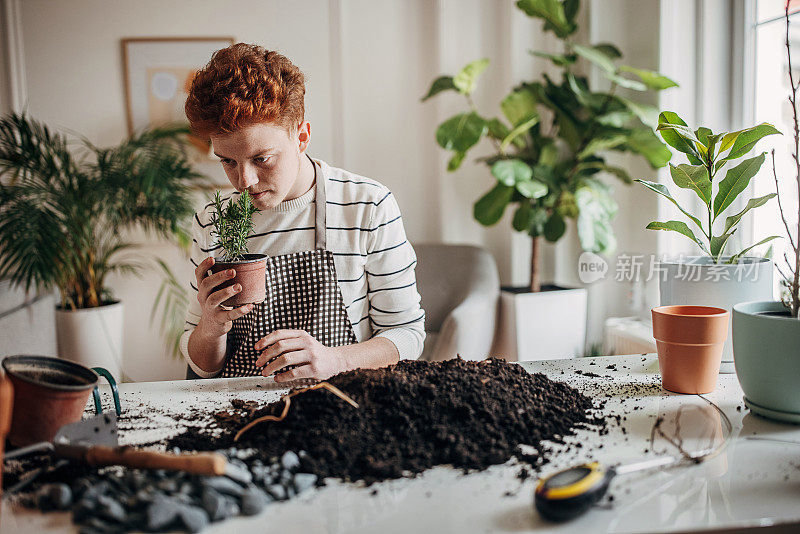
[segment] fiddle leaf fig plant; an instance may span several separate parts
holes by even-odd
[[[658,113],[655,108],[617,93],[620,87],[634,91],[658,91],[678,85],[659,73],[618,64],[622,54],[613,44],[582,45],[574,41],[580,4],[579,0],[520,0],[515,5],[529,16],[543,21],[543,30],[552,32],[562,41],[561,53],[531,52],[534,56],[547,59],[560,69],[559,77],[544,75],[538,80],[522,82],[499,102],[499,116],[480,114],[472,98],[480,77],[490,64],[486,58],[471,62],[454,75],[441,76],[433,81],[423,101],[444,92],[456,92],[465,98],[468,109],[444,121],[436,130],[436,142],[452,153],[446,169],[453,172],[460,167],[468,153],[483,139],[488,139],[495,152],[481,159],[489,168],[493,181],[491,188],[474,203],[473,216],[480,224],[489,226],[498,223],[509,205],[516,206],[512,221],[514,230],[527,233],[532,239],[530,291],[539,291],[538,251],[541,238],[555,243],[565,235],[568,219],[575,220],[582,249],[605,254],[615,249],[616,242],[611,224],[617,210],[611,188],[600,178],[604,175],[612,176],[627,184],[633,183],[626,170],[606,162],[606,154],[610,151],[634,153],[645,158],[653,169],[665,166],[672,154],[654,133]],[[584,74],[587,66],[595,66],[607,81],[607,89],[592,87]]]
[[[740,131],[715,133],[703,126],[693,131],[675,112],[664,111],[659,116],[657,129],[664,141],[687,157],[689,164],[669,165],[671,178],[676,187],[693,191],[701,201],[704,211],[699,218],[680,205],[664,184],[642,180],[636,181],[672,202],[693,226],[678,220],[650,222],[648,229],[676,232],[690,239],[708,256],[716,263],[722,262],[737,263],[739,259],[754,248],[780,236],[770,236],[733,254],[727,254],[727,245],[745,214],[765,204],[774,197],[775,193],[749,199],[746,205],[738,212],[727,216],[723,226],[715,224],[741,194],[747,190],[751,180],[757,174],[765,160],[766,152],[746,159],[731,167],[734,162],[748,154],[763,137],[781,133],[767,122]],[[728,166],[723,178],[718,179],[722,170]]]
[[[253,229],[252,215],[259,211],[253,204],[249,194],[245,189],[235,200],[231,197],[225,205],[218,190],[213,201],[214,207],[211,220],[213,227],[210,235],[215,238],[217,244],[223,249],[223,261],[235,261],[242,260],[247,252],[247,237]]]

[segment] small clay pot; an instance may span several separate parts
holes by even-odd
[[[45,441],[52,441],[57,431],[64,425],[79,421],[83,414],[87,401],[98,381],[98,375],[93,371],[79,364],[58,358],[39,356],[9,356],[2,361],[2,366],[13,386],[13,407],[11,425],[8,440],[12,445],[19,447]]]
[[[724,345],[728,330],[729,313],[726,309],[704,306],[675,305],[652,308],[653,332],[657,347],[659,365],[662,377],[662,388],[677,393],[692,394],[709,393],[715,389]]]
[[[233,268],[236,272],[235,277],[215,287],[214,292],[226,288],[238,283],[243,287],[241,291],[221,304],[230,307],[238,307],[250,303],[262,303],[266,297],[266,276],[265,276],[267,256],[262,254],[245,254],[243,260],[229,262],[215,261],[210,270],[214,273]]]

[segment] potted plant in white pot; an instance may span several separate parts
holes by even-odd
[[[541,239],[554,243],[564,237],[569,218],[575,221],[582,250],[601,254],[611,252],[616,244],[612,224],[617,208],[611,189],[600,177],[612,175],[628,185],[632,180],[624,169],[606,163],[604,151],[630,152],[643,156],[654,169],[665,166],[672,154],[654,133],[656,109],[616,94],[618,87],[639,91],[660,90],[677,85],[659,73],[616,64],[622,53],[609,43],[586,46],[574,43],[579,2],[520,0],[516,5],[530,16],[543,20],[545,31],[552,31],[563,43],[563,54],[532,53],[550,60],[562,70],[560,81],[544,75],[541,80],[520,83],[499,104],[505,118],[480,116],[471,98],[479,76],[489,64],[487,58],[470,63],[454,76],[437,77],[423,101],[449,89],[465,96],[470,109],[443,122],[435,135],[439,146],[454,153],[448,164],[449,172],[458,169],[468,152],[487,136],[496,152],[481,159],[491,170],[493,185],[474,205],[474,218],[485,226],[497,224],[509,205],[516,205],[512,227],[531,236],[532,252],[529,285],[519,288],[503,288],[501,295],[501,328],[496,354],[521,360],[573,357],[584,353],[587,294],[584,288],[573,289],[540,283]],[[597,67],[611,86],[606,90],[591,89],[588,78],[577,72],[582,60]]]
[[[106,284],[110,273],[136,273],[143,265],[141,256],[124,255],[135,246],[122,234],[138,227],[165,237],[188,243],[189,237],[182,224],[193,214],[190,184],[200,177],[191,167],[184,151],[184,136],[189,130],[185,127],[158,128],[146,131],[110,148],[99,148],[83,139],[80,150],[70,151],[68,138],[23,114],[10,114],[0,119],[0,276],[25,289],[58,290],[60,303],[56,311],[56,333],[59,356],[90,366],[104,366],[118,379],[122,379],[122,346],[123,304],[113,298]]]
[[[666,143],[687,156],[689,164],[670,165],[671,178],[676,187],[692,190],[700,200],[703,212],[697,216],[682,207],[663,184],[641,180],[635,180],[675,204],[692,225],[676,220],[650,222],[648,229],[677,232],[691,240],[704,255],[658,262],[660,305],[703,305],[729,309],[739,302],[771,299],[773,288],[773,265],[770,259],[746,255],[755,248],[779,236],[770,236],[740,250],[730,250],[731,239],[737,232],[744,216],[753,209],[764,205],[776,195],[772,193],[758,198],[750,198],[742,209],[723,218],[730,211],[735,200],[747,190],[751,180],[764,163],[766,152],[732,164],[748,154],[762,137],[780,133],[771,125],[765,123],[738,131],[715,133],[703,126],[693,131],[676,113],[665,111],[660,114],[658,129]],[[732,343],[729,326],[729,335],[724,347],[720,373],[734,373]],[[726,166],[725,178],[717,179]]]
[[[737,376],[745,395],[745,403],[753,413],[782,421],[800,423],[800,388],[797,384],[797,379],[800,375],[800,155],[800,123],[797,106],[798,83],[794,79],[789,42],[789,16],[787,3],[786,10],[786,45],[789,67],[790,101],[794,126],[794,137],[792,151],[795,179],[797,184],[796,211],[796,226],[792,232],[790,218],[785,214],[774,161],[775,155],[772,151],[774,176],[780,213],[792,253],[784,257],[786,267],[776,264],[781,277],[783,293],[781,302],[766,300],[736,304],[733,309],[733,343]]]

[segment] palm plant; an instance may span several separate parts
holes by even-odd
[[[68,138],[24,114],[10,114],[0,119],[0,276],[28,290],[35,288],[46,290],[58,289],[62,308],[71,310],[101,306],[112,298],[105,282],[110,273],[137,273],[143,263],[123,253],[134,247],[122,234],[137,227],[167,238],[176,239],[185,246],[190,238],[184,224],[193,212],[190,185],[203,176],[191,169],[185,149],[184,139],[189,130],[183,126],[156,128],[145,131],[109,148],[98,148],[84,138],[73,151]]]

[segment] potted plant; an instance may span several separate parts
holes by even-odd
[[[568,220],[574,219],[582,250],[603,254],[613,251],[616,243],[611,222],[617,210],[611,189],[600,177],[611,175],[628,185],[632,181],[625,169],[606,163],[605,151],[630,152],[643,156],[655,170],[666,165],[672,154],[654,133],[656,109],[616,93],[620,87],[636,91],[661,90],[677,84],[656,72],[616,64],[622,53],[612,44],[581,45],[574,42],[579,2],[520,0],[516,5],[529,16],[543,20],[544,30],[553,32],[563,43],[562,54],[532,53],[547,59],[561,70],[560,80],[544,74],[540,80],[519,83],[499,104],[504,117],[482,117],[471,99],[478,77],[489,64],[487,58],[469,63],[454,76],[441,76],[434,81],[423,101],[446,90],[463,94],[470,109],[443,122],[435,133],[438,144],[453,153],[447,167],[450,172],[459,168],[468,153],[484,137],[490,141],[495,152],[481,159],[490,169],[493,185],[475,204],[473,214],[478,223],[488,226],[498,223],[509,205],[515,205],[512,227],[531,236],[532,249],[529,285],[522,288],[503,288],[501,295],[501,331],[495,352],[519,360],[577,356],[583,354],[586,324],[586,290],[541,284],[539,268],[542,238],[554,244],[565,235]],[[611,86],[606,90],[595,90],[578,70],[583,60],[597,67]]]
[[[786,44],[791,92],[789,97],[794,127],[794,135],[792,151],[795,179],[798,185],[796,204],[797,225],[792,233],[789,220],[785,213],[772,151],[774,176],[780,213],[793,254],[785,256],[785,269],[778,265],[783,293],[781,302],[772,302],[771,299],[737,304],[733,309],[733,343],[737,376],[745,395],[745,403],[753,413],[779,420],[796,423],[800,422],[800,389],[797,385],[797,378],[800,374],[800,162],[798,154],[800,147],[800,122],[798,117],[797,98],[799,84],[795,81],[789,43],[789,8],[787,3],[786,10]]]
[[[216,261],[210,270],[215,273],[227,269],[234,269],[236,273],[235,277],[217,287],[216,290],[227,288],[235,284],[241,284],[241,291],[223,302],[224,306],[237,307],[245,304],[263,302],[266,295],[266,286],[265,273],[267,256],[263,254],[247,254],[247,237],[253,229],[252,215],[259,210],[252,204],[252,199],[247,191],[241,192],[235,201],[232,195],[225,206],[218,190],[214,199],[211,220],[212,227],[211,236],[222,252],[221,261]]]
[[[772,126],[765,123],[738,131],[714,133],[704,126],[692,131],[676,113],[665,111],[660,114],[657,129],[668,144],[686,155],[689,164],[670,165],[671,178],[676,187],[692,190],[700,200],[703,212],[695,216],[679,204],[664,184],[642,180],[635,180],[672,202],[690,223],[675,220],[650,222],[647,229],[677,232],[691,240],[704,255],[659,262],[660,305],[702,305],[724,308],[730,311],[735,304],[747,301],[771,299],[773,288],[773,265],[768,258],[746,255],[755,248],[779,236],[771,236],[738,250],[731,250],[730,244],[744,216],[753,209],[762,206],[777,195],[773,193],[757,198],[750,198],[742,209],[723,218],[730,211],[735,200],[747,190],[751,180],[757,174],[765,159],[765,152],[742,160],[764,136],[781,133]],[[734,372],[732,343],[729,326],[729,335],[724,348],[720,370],[724,373]],[[718,180],[725,168],[724,177]]]
[[[156,128],[136,135],[111,148],[100,148],[83,139],[78,149],[70,150],[68,138],[23,114],[9,114],[0,120],[0,276],[25,289],[58,290],[60,303],[56,311],[56,333],[59,356],[89,366],[104,366],[118,379],[122,378],[122,342],[123,304],[115,299],[106,284],[110,273],[137,273],[143,265],[140,259],[126,254],[135,246],[123,233],[138,228],[188,244],[189,237],[182,225],[193,213],[190,185],[201,176],[192,169],[184,150],[185,127]]]

